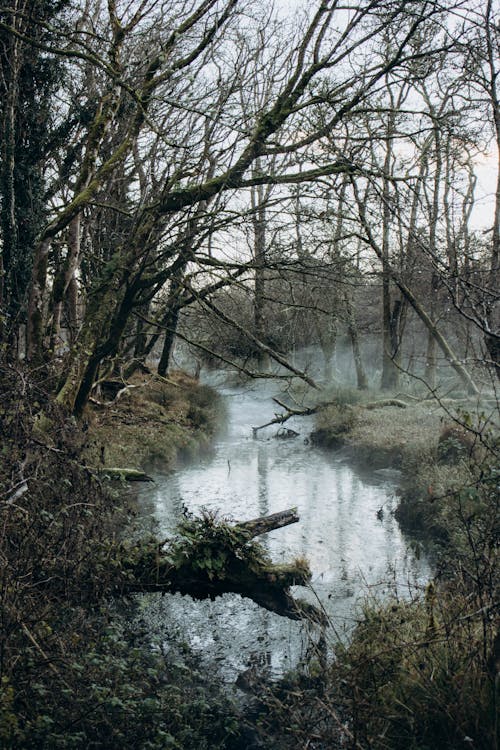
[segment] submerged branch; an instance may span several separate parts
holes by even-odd
[[[323,402],[313,407],[306,407],[301,409],[297,409],[289,406],[275,397],[273,401],[278,404],[281,408],[285,409],[285,412],[281,414],[276,414],[274,418],[268,422],[257,427],[252,427],[252,434],[255,439],[258,431],[274,424],[283,424],[291,418],[295,416],[310,416],[316,414],[321,410],[335,403],[336,402]]]

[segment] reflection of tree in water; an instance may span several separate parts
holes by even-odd
[[[268,515],[269,511],[269,497],[268,480],[269,458],[269,451],[266,445],[260,444],[259,443],[257,456],[258,494],[258,504],[259,514],[263,516]]]
[[[258,637],[263,646],[260,649],[251,651],[248,660],[248,669],[242,674],[244,675],[248,672],[260,677],[266,676],[271,671],[271,650],[265,650],[269,645],[270,640],[269,631],[269,618],[267,610],[261,609],[258,613],[259,627],[255,630],[260,634]],[[268,482],[269,462],[269,452],[268,447],[264,444],[259,444],[257,451],[257,476],[258,506],[259,514],[263,516],[268,515],[269,511],[269,486]],[[268,541],[266,537],[262,537],[260,541],[263,546],[268,550]]]

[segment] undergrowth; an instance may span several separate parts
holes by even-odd
[[[237,714],[217,687],[211,684],[188,663],[170,664],[150,646],[147,636],[131,629],[117,611],[112,595],[121,588],[120,533],[128,518],[121,487],[113,494],[82,464],[81,455],[86,435],[51,402],[39,373],[31,374],[5,365],[1,370],[0,428],[2,436],[0,459],[1,490],[0,507],[0,748],[112,748],[161,748],[236,748],[239,734]]]
[[[101,399],[98,403],[93,403],[87,411],[89,439],[85,445],[83,456],[89,465],[143,469],[159,464],[162,471],[173,468],[178,460],[191,456],[208,447],[219,420],[222,404],[212,389],[199,384],[196,380],[181,372],[174,372],[167,380],[153,375],[135,375],[126,388],[123,382],[123,390],[117,401]]]
[[[400,465],[409,481],[406,498],[420,512],[422,525],[433,523],[439,545],[435,577],[420,596],[367,602],[348,646],[328,643],[322,633],[305,667],[276,684],[259,683],[246,730],[241,715],[189,656],[172,662],[150,644],[150,638],[119,613],[114,597],[124,578],[120,565],[120,532],[129,517],[120,494],[111,493],[81,461],[86,435],[51,402],[40,374],[28,375],[21,368],[1,368],[0,535],[0,746],[8,749],[55,748],[242,749],[250,746],[280,750],[288,748],[374,750],[490,750],[497,747],[500,640],[498,625],[498,468],[483,446],[496,444],[483,430],[481,446],[472,450],[432,416],[433,441],[425,437],[401,446]],[[202,570],[219,574],[226,562],[218,553],[224,545],[262,563],[262,551],[237,531],[209,516],[198,520],[187,518],[172,554],[185,555],[186,545],[196,552]],[[381,432],[381,414],[342,404],[337,409],[335,429],[348,438],[365,426],[390,444],[397,417]],[[185,407],[182,419],[200,419],[191,409],[206,408],[206,393]],[[459,444],[439,448],[441,434]],[[395,415],[411,424],[407,410],[396,410]],[[133,599],[124,599],[122,608],[133,607]]]

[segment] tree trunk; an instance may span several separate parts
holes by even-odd
[[[500,309],[499,294],[500,260],[500,97],[498,93],[498,83],[500,76],[500,71],[497,66],[498,60],[497,49],[491,35],[491,30],[495,22],[493,15],[492,0],[488,0],[486,14],[486,35],[490,73],[491,78],[490,85],[490,94],[494,120],[497,151],[498,153],[495,205],[490,264],[486,308],[487,320],[490,333],[485,335],[485,343],[497,376],[500,380]]]
[[[66,300],[66,311],[68,324],[69,338],[69,342],[70,346],[73,346],[76,340],[78,328],[78,283],[74,274],[69,282]]]
[[[90,395],[98,368],[104,358],[116,354],[123,333],[127,324],[134,301],[134,292],[131,287],[124,293],[121,301],[117,299],[117,291],[110,285],[107,289],[101,287],[100,294],[95,294],[87,310],[84,322],[77,341],[70,354],[68,370],[65,381],[57,396],[57,401],[77,416],[81,415]]]
[[[6,316],[0,315],[0,326],[5,328],[9,339],[14,333],[19,304],[16,293],[15,274],[16,257],[18,248],[18,232],[16,212],[15,173],[16,133],[16,110],[18,94],[20,57],[18,40],[13,37],[9,54],[10,58],[8,67],[3,61],[4,75],[4,81],[3,92],[6,98],[2,120],[3,137],[1,147],[0,177],[1,193],[2,267],[2,273],[0,281],[2,285],[2,293],[0,297],[0,309]]]
[[[37,244],[35,252],[30,289],[28,308],[26,342],[26,353],[29,360],[39,361],[43,359],[44,347],[44,298],[47,280],[48,255],[50,247],[51,241],[47,239]]]
[[[305,619],[325,624],[326,616],[319,608],[294,598],[290,592],[291,586],[308,584],[312,575],[308,566],[302,559],[290,564],[276,565],[269,561],[263,547],[260,551],[253,546],[249,556],[249,542],[255,537],[297,522],[299,518],[295,508],[286,511],[236,524],[232,534],[226,533],[217,538],[217,527],[211,519],[207,519],[207,542],[200,538],[202,526],[197,528],[197,542],[190,540],[184,550],[181,531],[180,540],[165,544],[138,545],[120,561],[123,570],[128,573],[129,579],[122,584],[118,593],[135,592],[177,592],[198,599],[212,598],[230,592],[249,598],[270,611],[294,620]]]
[[[426,355],[425,368],[425,380],[427,385],[431,390],[435,390],[437,379],[437,342],[432,330],[428,330]],[[432,320],[433,316],[431,311],[430,318]]]
[[[359,338],[358,329],[351,297],[348,291],[344,289],[344,296],[347,318],[348,331],[351,342],[354,362],[356,371],[357,383],[358,390],[364,390],[368,388],[368,382],[362,359]]]
[[[429,219],[429,243],[431,262],[438,256],[437,237],[437,229],[439,217],[439,208],[440,194],[443,165],[441,135],[440,128],[436,126],[433,131],[435,158],[435,166],[432,197]],[[425,372],[426,381],[430,389],[434,390],[436,386],[437,369],[436,348],[436,340],[431,329],[429,329]],[[433,268],[431,272],[429,295],[430,302],[429,315],[432,324],[436,326],[436,299],[439,289],[439,278]],[[431,113],[434,114],[434,109],[428,99]]]
[[[165,377],[168,372],[171,357],[179,319],[180,308],[177,304],[173,303],[169,309],[164,319],[165,333],[164,341],[161,355],[157,371],[160,376]]]
[[[168,371],[178,325],[180,312],[182,307],[181,298],[183,291],[183,283],[187,265],[187,259],[175,271],[171,280],[169,293],[166,308],[166,312],[162,320],[162,324],[165,328],[165,335],[163,347],[158,367],[158,374],[165,377]]]
[[[435,390],[437,383],[437,342],[432,330],[428,330],[428,335],[425,366],[425,379],[428,386],[431,390]],[[436,296],[438,292],[438,278],[434,272],[432,275],[429,317],[435,327],[436,324]]]
[[[80,246],[81,214],[79,213],[72,219],[68,228],[68,244],[66,260],[56,275],[53,285],[52,303],[53,305],[52,315],[51,338],[50,345],[51,351],[55,351],[60,334],[61,320],[64,302],[70,285],[78,267],[80,254]]]
[[[382,198],[383,203],[382,210],[382,322],[383,334],[382,341],[383,345],[381,386],[382,390],[392,390],[398,387],[399,371],[395,360],[398,356],[399,346],[395,346],[394,325],[391,295],[390,251],[391,234],[390,230],[391,214],[391,203],[390,184],[388,179],[384,176]],[[395,125],[395,114],[390,112],[387,123],[385,147],[386,151],[384,163],[384,175],[390,175],[393,157],[392,137]]]
[[[254,284],[254,329],[256,338],[260,341],[266,341],[267,335],[265,321],[265,298],[266,240],[266,198],[264,186],[256,186],[251,192],[252,203],[253,245],[255,267]],[[269,359],[266,354],[259,349],[256,354],[258,370],[267,370],[269,363]],[[254,175],[260,171],[260,163],[258,159],[255,164]]]

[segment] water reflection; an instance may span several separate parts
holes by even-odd
[[[356,602],[367,588],[385,590],[389,579],[403,591],[418,581],[423,581],[429,573],[427,563],[412,554],[392,514],[396,504],[394,477],[379,471],[366,478],[339,456],[312,448],[303,441],[311,426],[303,420],[288,424],[302,435],[292,440],[273,440],[273,427],[261,431],[257,440],[252,438],[252,428],[268,421],[274,413],[268,386],[259,385],[248,391],[225,391],[229,405],[228,432],[218,440],[212,455],[204,457],[168,476],[157,478],[156,488],[143,490],[143,508],[157,520],[161,533],[166,535],[173,530],[184,506],[195,513],[203,506],[242,520],[297,506],[301,522],[268,534],[263,541],[275,562],[305,555],[312,567],[314,593],[303,589],[295,592],[314,602],[318,598],[331,617],[337,634],[348,631],[356,617]],[[281,673],[300,659],[308,639],[304,625],[278,617],[235,595],[226,595],[215,601],[197,602],[176,595],[149,599],[148,617],[159,630],[176,631],[211,662],[216,660],[224,677],[232,680],[243,670],[261,662],[274,674]]]

